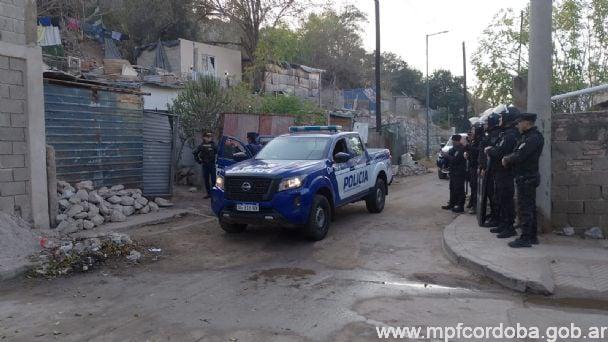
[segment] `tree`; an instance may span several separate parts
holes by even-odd
[[[608,82],[608,27],[605,23],[608,19],[608,0],[560,0],[553,3],[553,70],[552,93],[557,94],[593,86]],[[523,28],[520,39],[520,25],[519,14],[510,9],[503,9],[494,17],[493,22],[483,33],[479,42],[479,47],[474,54],[472,61],[479,83],[474,93],[481,99],[493,104],[510,102],[511,98],[512,76],[519,74],[525,77],[527,69],[529,37],[528,8],[524,12]],[[520,43],[522,47],[521,60],[521,69],[518,71],[518,50]]]
[[[421,72],[412,68],[399,56],[391,52],[383,52],[381,55],[381,86],[384,93],[403,95],[403,94],[420,99],[424,99],[425,95],[424,90],[424,83]],[[365,74],[366,78],[365,84],[374,84],[375,80],[374,67],[375,69],[375,54],[371,53],[366,56]]]
[[[366,21],[366,15],[354,6],[347,6],[341,12],[337,12],[333,9],[327,9],[320,14],[312,13],[302,23],[300,31],[301,43],[301,53],[302,63],[325,69],[324,78],[335,87],[346,89],[363,86],[364,74],[365,51],[362,45],[361,30],[361,24]]]

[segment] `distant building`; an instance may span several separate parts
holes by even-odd
[[[209,75],[217,78],[221,80],[223,85],[231,85],[240,83],[242,79],[242,74],[241,51],[192,41],[184,39],[179,39],[172,41],[161,41],[138,48],[137,64],[144,67],[164,69],[177,75],[184,78],[194,78],[200,75]]]
[[[319,101],[321,84],[320,85],[321,76],[324,70],[296,64],[288,63],[273,63],[266,66],[263,89],[268,94],[287,94],[297,96],[301,98]]]

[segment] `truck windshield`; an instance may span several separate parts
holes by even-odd
[[[269,142],[256,156],[255,159],[270,160],[320,160],[325,158],[326,151],[330,140],[329,138],[321,137],[291,136],[287,136],[285,137],[278,137]]]

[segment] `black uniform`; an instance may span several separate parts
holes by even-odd
[[[450,188],[450,196],[449,205],[463,209],[465,202],[465,190],[466,168],[466,160],[464,157],[464,147],[461,145],[456,145],[451,148],[446,157],[448,161],[450,174],[449,184]]]
[[[217,152],[217,145],[213,141],[201,143],[193,152],[194,157],[197,163],[202,165],[203,180],[206,190],[208,197],[211,193],[211,188],[215,185],[216,177],[215,163]]]
[[[515,180],[517,185],[518,203],[518,208],[521,214],[522,240],[531,243],[537,240],[536,195],[536,188],[540,183],[540,177],[538,163],[544,144],[544,138],[536,127],[532,127],[521,135],[516,149],[513,153],[506,156],[505,160],[508,165],[512,165],[515,175]]]
[[[496,128],[489,130],[481,141],[480,146],[478,162],[480,169],[485,172],[486,182],[487,186],[486,191],[486,197],[488,198],[490,206],[490,213],[488,216],[490,222],[498,222],[499,218],[499,211],[497,205],[494,177],[496,171],[495,160],[489,171],[488,170],[488,159],[484,151],[486,147],[491,147],[496,146],[500,135],[500,130],[497,126]]]
[[[468,206],[470,208],[475,208],[477,201],[477,192],[478,164],[479,155],[480,143],[479,139],[476,139],[464,148],[468,155],[468,180],[470,185],[471,193]]]
[[[488,151],[488,155],[492,161],[492,167],[495,171],[494,176],[495,189],[499,216],[499,230],[512,232],[514,230],[513,225],[515,218],[514,195],[515,195],[513,170],[511,166],[504,167],[502,164],[502,158],[513,152],[516,148],[519,137],[519,132],[514,126],[508,126],[503,129],[498,140],[497,144]]]

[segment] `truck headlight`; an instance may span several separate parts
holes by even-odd
[[[224,190],[224,177],[222,176],[217,176],[216,178],[216,182],[215,186],[219,189],[222,190]]]
[[[278,191],[281,191],[298,188],[302,186],[303,178],[301,177],[293,177],[289,178],[283,179],[279,185]]]

